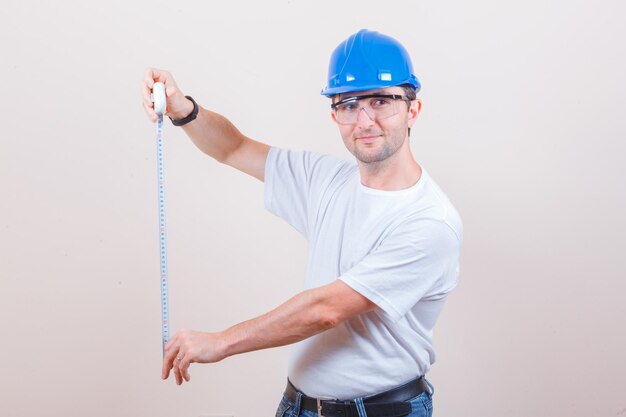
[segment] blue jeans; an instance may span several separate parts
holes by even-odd
[[[404,417],[432,417],[433,410],[432,397],[434,393],[434,389],[431,383],[424,377],[429,389],[423,392],[419,395],[411,399],[407,400],[411,405],[411,412]],[[276,417],[318,417],[317,413],[300,407],[300,393],[298,393],[298,397],[295,402],[289,398],[286,394],[284,394],[279,405],[276,413]],[[357,409],[360,417],[367,417],[363,404],[363,398],[358,398],[354,400],[357,404]]]

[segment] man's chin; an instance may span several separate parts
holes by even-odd
[[[356,157],[355,158],[364,163],[373,163],[382,161],[388,158],[384,154],[379,151],[368,152],[366,151],[358,150],[352,154]]]

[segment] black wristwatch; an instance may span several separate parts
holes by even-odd
[[[179,119],[175,120],[170,117],[171,122],[175,126],[182,126],[196,119],[199,109],[198,105],[197,104],[194,99],[190,96],[184,96],[188,99],[193,103],[193,109],[191,113],[187,116],[181,119]]]

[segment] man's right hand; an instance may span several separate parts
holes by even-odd
[[[172,75],[167,71],[154,68],[149,68],[145,71],[141,86],[141,90],[143,101],[143,106],[148,116],[153,123],[157,121],[157,116],[154,110],[154,104],[151,97],[152,88],[155,82],[163,82],[166,90],[166,101],[167,99],[166,115],[175,120],[183,118],[190,114],[193,110],[193,103],[185,97],[178,87]]]

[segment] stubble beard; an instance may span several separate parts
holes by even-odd
[[[381,145],[379,149],[375,151],[373,149],[369,150],[365,149],[361,149],[357,146],[354,147],[353,154],[360,162],[365,163],[375,163],[383,161],[387,159],[394,154],[397,150],[392,147],[389,143],[386,142]]]
[[[358,144],[358,139],[355,138],[350,150],[356,159],[365,164],[376,164],[387,160],[396,153],[402,146],[404,142],[403,138],[397,136],[398,132],[393,132],[389,135],[381,134],[382,143],[375,148],[368,149],[367,145]],[[372,134],[369,132],[364,132],[363,137]]]

